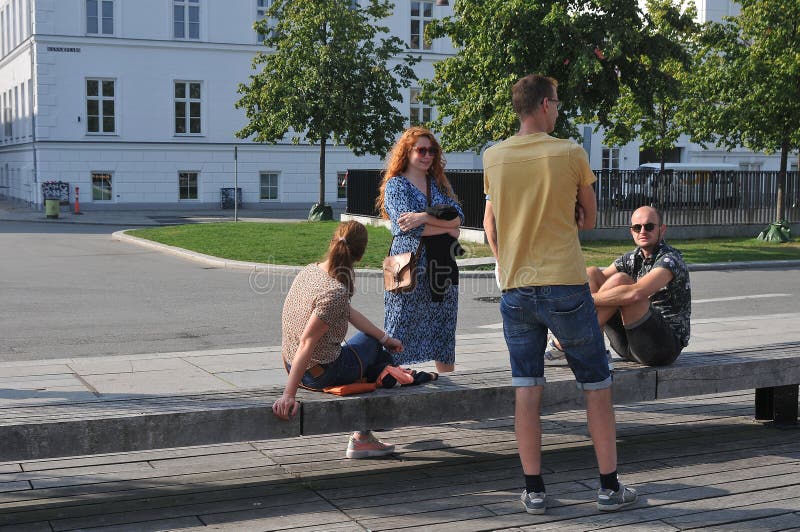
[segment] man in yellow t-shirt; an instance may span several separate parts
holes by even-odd
[[[557,83],[554,79],[532,74],[520,79],[512,88],[512,102],[521,125],[516,135],[486,150],[484,157],[484,191],[487,199],[484,222],[487,237],[498,264],[499,279],[503,293],[500,307],[512,370],[512,385],[516,387],[515,428],[526,487],[521,498],[527,513],[542,514],[546,509],[546,495],[541,473],[541,434],[540,411],[544,379],[544,355],[548,328],[560,340],[579,387],[585,394],[589,426],[600,471],[600,487],[597,498],[598,510],[611,511],[633,504],[637,497],[635,490],[624,486],[617,479],[616,433],[611,391],[612,379],[607,361],[604,342],[589,288],[577,229],[594,227],[596,217],[596,200],[592,185],[596,179],[590,169],[585,151],[572,142],[551,137],[558,114]]]

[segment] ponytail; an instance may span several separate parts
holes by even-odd
[[[354,263],[362,258],[365,250],[368,238],[367,230],[361,223],[354,221],[349,221],[339,224],[330,242],[325,259],[328,264],[328,271],[329,275],[344,285],[347,289],[350,296],[354,294]]]

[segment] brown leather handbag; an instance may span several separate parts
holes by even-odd
[[[419,255],[419,246],[416,252],[409,252],[388,256],[384,259],[383,264],[384,287],[386,291],[394,293],[403,293],[412,291],[415,289],[417,281],[417,267]]]
[[[417,283],[417,267],[422,243],[422,239],[415,252],[407,252],[394,255],[388,255],[384,260],[382,265],[384,281],[384,289],[389,292],[396,293],[404,293],[413,291]],[[431,201],[431,180],[428,176],[427,183],[427,205],[429,208]],[[394,238],[393,236],[389,249],[391,250]]]

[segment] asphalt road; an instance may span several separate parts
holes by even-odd
[[[291,282],[291,275],[253,275],[249,272],[214,268],[111,239],[110,234],[122,227],[0,222],[0,361],[129,354],[275,345],[280,344],[280,315],[284,296]],[[797,312],[800,292],[800,269],[778,270],[755,269],[692,273],[695,318],[715,318]],[[492,279],[463,279],[461,286],[458,333],[470,333],[501,321],[497,303],[482,301],[500,296]],[[380,325],[383,318],[383,299],[380,278],[359,278],[354,305]]]

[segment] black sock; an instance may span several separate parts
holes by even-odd
[[[601,489],[609,489],[615,492],[620,490],[620,485],[617,476],[617,470],[607,474],[600,474],[600,483]]]
[[[545,486],[541,475],[530,475],[524,474],[525,479],[526,491],[529,493],[541,493],[545,492]]]

